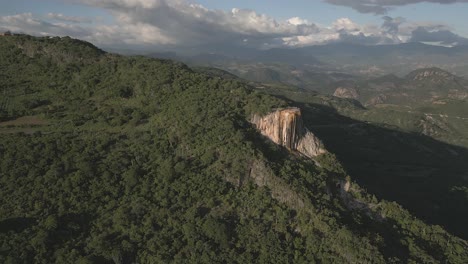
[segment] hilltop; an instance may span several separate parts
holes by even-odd
[[[456,76],[448,72],[436,67],[431,67],[433,68],[424,68],[413,71],[408,74],[405,78],[410,81],[421,81],[437,83],[442,83],[451,81],[455,81],[457,79],[462,79],[460,78],[456,78]]]

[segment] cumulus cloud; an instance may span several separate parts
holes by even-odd
[[[380,27],[376,25],[360,25],[354,22],[348,18],[342,18],[335,21],[332,25],[333,29],[339,33],[339,37],[333,42],[343,42],[348,43],[370,45],[383,44],[400,43],[400,39],[396,37],[397,33],[389,33],[386,22]]]
[[[394,44],[394,42],[392,39],[385,36],[372,34],[368,35],[364,34],[365,33],[360,32],[357,34],[350,34],[346,32],[342,32],[341,34],[340,32],[339,38],[336,42],[348,43],[355,44],[367,45],[388,44]]]
[[[55,13],[39,16],[29,13],[0,17],[0,30],[10,30],[35,35],[47,35],[70,36],[86,40],[103,47],[122,48],[156,48],[160,47],[179,50],[227,50],[238,47],[244,47],[265,49],[275,47],[294,47],[341,42],[371,45],[399,43],[410,41],[436,42],[466,44],[466,39],[452,32],[449,27],[437,24],[408,22],[405,18],[384,16],[381,25],[369,24],[365,25],[357,23],[348,18],[340,18],[327,26],[319,26],[300,17],[293,17],[283,21],[279,21],[270,16],[258,13],[252,10],[235,8],[229,11],[213,10],[186,0],[74,0],[84,4],[108,11],[114,21],[108,24],[98,20],[92,21],[83,17],[75,17]]]
[[[329,27],[320,27],[318,32],[314,34],[284,38],[285,45],[292,46],[304,46],[322,44],[343,42],[348,43],[370,45],[381,44],[394,43],[392,39],[388,37],[386,32],[381,27],[374,25],[360,25],[348,18],[341,18],[334,21]]]
[[[349,7],[354,9],[359,12],[364,13],[385,14],[393,7],[426,2],[429,3],[447,4],[460,3],[468,3],[468,0],[323,0],[326,2],[336,5]]]
[[[170,45],[181,47],[190,47],[236,45],[245,47],[266,48],[284,45],[284,38],[299,36],[307,36],[320,32],[316,25],[298,17],[295,17],[285,21],[278,21],[271,17],[251,10],[234,8],[230,11],[212,10],[185,0],[75,0],[81,3],[106,10],[113,16],[114,20],[112,24],[105,25],[91,24],[89,20],[81,17],[72,17],[51,12],[44,17],[38,17],[29,13],[15,16],[2,17],[4,28],[35,35],[68,35],[85,39],[97,44],[110,45],[128,44],[133,46]]]
[[[155,45],[176,44],[173,40],[168,37],[163,36],[159,30],[155,27],[141,23],[116,25],[99,25],[95,26],[86,24],[81,24],[75,21],[69,22],[52,22],[46,21],[30,13],[25,13],[16,15],[0,17],[0,30],[3,31],[9,30],[18,33],[24,33],[39,36],[70,36],[89,41],[98,45],[123,47],[133,45],[133,46],[145,44],[150,45]]]
[[[395,19],[388,18],[383,28],[371,25],[361,26],[347,18],[341,18],[328,27],[319,27],[315,24],[299,17],[293,17],[285,21],[278,21],[269,16],[258,13],[252,10],[235,8],[230,11],[210,10],[200,5],[182,0],[98,0],[81,0],[85,4],[109,10],[113,13],[119,23],[124,24],[144,23],[156,27],[163,36],[168,36],[177,43],[189,43],[193,45],[230,45],[234,44],[259,48],[266,48],[278,46],[301,46],[343,41],[355,43],[374,44],[384,44],[401,41],[397,38],[392,37],[398,30],[398,24],[403,23],[403,19],[399,18]]]
[[[318,31],[317,26],[297,17],[286,21],[278,21],[266,15],[259,14],[252,10],[235,8],[230,11],[210,10],[200,5],[181,0],[150,0],[146,1],[140,0],[82,0],[83,3],[111,11],[119,24],[136,24],[140,23],[154,27],[164,36],[172,39],[179,44],[189,43],[193,45],[224,43],[243,43],[247,45],[262,43],[274,43],[285,37],[301,35],[309,35]]]
[[[293,25],[298,25],[311,24],[308,21],[308,20],[303,19],[299,17],[294,17],[289,19],[286,21]]]
[[[338,19],[334,22],[332,24],[333,29],[337,30],[337,31],[356,32],[358,32],[364,30],[361,26],[351,20],[352,19],[346,18],[342,18]]]
[[[16,32],[22,32],[34,35],[56,35],[60,36],[69,35],[74,36],[78,38],[86,37],[90,34],[89,30],[85,28],[78,25],[73,25],[65,23],[51,23],[37,18],[31,13],[25,13],[21,14],[0,17],[0,25],[2,25],[3,29],[7,29]]]

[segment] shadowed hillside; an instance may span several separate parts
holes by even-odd
[[[360,184],[370,192],[376,194],[381,198],[392,201],[396,201],[423,219],[433,224],[439,224],[464,238],[468,238],[468,230],[465,224],[465,220],[468,216],[467,186],[468,182],[468,165],[466,161],[468,157],[468,149],[447,144],[421,134],[403,132],[395,128],[387,128],[348,118],[337,113],[335,109],[321,105],[313,105],[301,105],[306,117],[305,121],[309,128],[320,138],[324,141],[327,149],[336,154],[348,173]]]

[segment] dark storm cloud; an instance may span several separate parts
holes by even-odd
[[[450,31],[445,29],[437,30],[439,29],[419,27],[413,31],[411,37],[410,42],[439,42],[445,45],[468,45],[468,38],[465,38]]]
[[[399,26],[407,20],[401,17],[393,18],[388,16],[384,16],[383,18],[384,22],[382,26],[382,29],[388,33],[392,35],[395,35],[399,33]]]
[[[468,3],[468,0],[323,0],[326,2],[336,5],[349,7],[354,9],[359,12],[364,13],[384,14],[388,12],[390,8],[398,6],[420,3],[436,3],[443,4],[464,3]]]

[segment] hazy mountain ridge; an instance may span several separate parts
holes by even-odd
[[[395,45],[384,45],[370,46],[351,44],[339,43],[319,46],[314,46],[299,48],[260,50],[246,49],[233,51],[229,54],[225,52],[200,54],[191,56],[181,56],[176,58],[193,66],[202,66],[219,68],[250,81],[265,83],[279,83],[296,86],[306,90],[315,90],[324,93],[333,94],[338,87],[336,82],[353,82],[360,83],[372,80],[368,83],[376,89],[387,89],[392,85],[399,86],[407,74],[417,69],[423,69],[436,67],[463,77],[468,75],[468,49],[465,45],[451,48],[415,43],[410,43]],[[363,103],[384,103],[386,96],[378,95],[368,98],[365,93]],[[454,92],[453,96],[459,98],[465,95]],[[387,75],[387,80],[382,77]],[[391,77],[392,73],[397,75]]]
[[[402,75],[417,68],[426,68],[431,65],[440,68],[457,73],[463,76],[467,75],[466,68],[466,58],[468,55],[468,46],[458,46],[450,48],[446,47],[429,45],[420,43],[411,43],[387,45],[363,45],[344,43],[311,46],[300,48],[278,48],[266,50],[260,50],[248,49],[233,51],[228,54],[224,52],[214,53],[205,53],[189,56],[180,54],[179,59],[190,61],[193,63],[204,62],[205,58],[211,58],[209,62],[235,61],[273,63],[280,63],[295,66],[300,66],[309,65],[334,67],[337,69],[347,69],[345,72],[361,73],[373,66],[377,67],[382,66],[385,73],[395,73]],[[351,64],[347,64],[351,59],[355,66],[354,71]],[[381,72],[377,72],[374,74],[381,74]]]
[[[368,105],[387,104],[391,104],[413,106],[420,104],[425,104],[434,102],[438,100],[447,98],[463,100],[468,98],[468,81],[452,74],[439,68],[426,68],[413,71],[402,78],[399,78],[393,75],[388,75],[367,81],[353,82],[349,88],[358,90],[361,96],[354,98]]]

